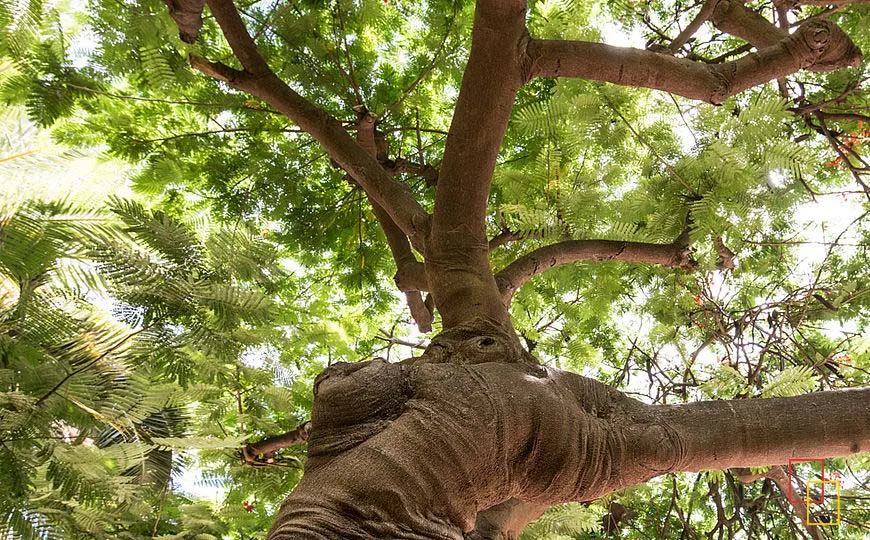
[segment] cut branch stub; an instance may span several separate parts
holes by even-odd
[[[311,421],[306,421],[294,430],[283,434],[267,438],[257,442],[247,444],[243,449],[243,461],[247,463],[257,463],[259,454],[269,456],[279,450],[307,442],[311,428]]]
[[[174,20],[179,29],[180,38],[187,43],[195,43],[203,24],[202,14],[205,3],[205,0],[163,0],[168,7],[170,15]]]

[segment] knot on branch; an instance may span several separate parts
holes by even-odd
[[[708,103],[715,105],[720,105],[729,97],[733,94],[733,81],[736,74],[736,65],[732,63],[726,64],[718,64],[710,67],[710,72],[713,79],[712,90]]]
[[[414,364],[435,363],[466,364],[499,363],[537,365],[537,361],[523,348],[514,332],[503,325],[487,319],[477,318],[446,330],[433,339],[423,355],[414,360]]]
[[[801,68],[807,68],[812,67],[814,71],[831,71],[847,67],[855,67],[860,65],[863,60],[863,56],[860,50],[851,40],[847,34],[831,21],[823,19],[813,19],[803,24],[792,37],[800,49],[804,49],[798,53],[802,57]]]

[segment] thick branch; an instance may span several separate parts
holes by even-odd
[[[830,392],[820,392],[789,398],[755,399],[699,402],[690,404],[654,407],[660,421],[670,429],[675,437],[672,441],[678,452],[676,460],[668,469],[676,471],[690,471],[784,464],[791,458],[822,458],[847,455],[870,450],[870,389]]]
[[[522,0],[479,0],[476,5],[470,56],[464,75],[446,144],[436,191],[434,214],[426,258],[428,281],[437,306],[447,328],[481,316],[495,320],[510,326],[508,313],[501,302],[489,263],[485,224],[490,187],[497,157],[517,91],[524,81],[524,48],[528,38],[525,23],[526,2]]]
[[[680,267],[687,268],[691,267],[687,246],[681,239],[671,244],[656,244],[602,240],[572,240],[549,245],[535,250],[519,258],[496,274],[496,280],[505,303],[509,303],[515,291],[533,276],[558,265],[581,261],[619,261],[656,264],[674,268]]]
[[[718,0],[711,21],[718,29],[748,42],[759,49],[765,48],[774,45],[787,37],[788,33],[777,27],[764,17],[751,9],[739,0]]]
[[[540,40],[533,40],[528,48],[534,77],[573,77],[662,90],[689,98],[719,103],[728,97],[765,82],[786,76],[804,68],[811,67],[819,71],[859,65],[862,59],[861,53],[844,32],[831,22],[824,20],[813,20],[804,24],[793,34],[769,46],[734,61],[713,65],[709,65],[650,51],[583,42]]]
[[[428,215],[415,199],[407,187],[392,180],[380,164],[354,141],[337,120],[299,95],[271,71],[261,55],[231,0],[210,0],[208,4],[234,53],[243,66],[244,71],[238,71],[221,64],[209,62],[195,57],[191,59],[192,66],[206,74],[224,81],[234,88],[250,93],[268,103],[314,137],[340,166],[352,176],[373,200],[380,204],[405,234],[413,238],[423,233],[428,223]]]
[[[202,16],[202,12],[205,4],[205,0],[164,0],[169,10],[170,15],[174,20],[179,29],[180,37],[185,43],[195,43],[203,23]]]

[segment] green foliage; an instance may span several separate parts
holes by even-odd
[[[275,253],[251,234],[237,229],[233,234],[243,240],[234,245],[226,230],[220,229],[215,242],[202,241],[187,224],[131,201],[118,199],[112,202],[112,213],[83,210],[65,203],[29,203],[5,208],[0,229],[0,266],[2,289],[0,349],[0,437],[3,459],[0,505],[3,529],[22,537],[106,538],[130,531],[131,523],[155,521],[153,501],[165,496],[172,475],[184,468],[183,451],[222,452],[231,460],[248,435],[240,423],[235,434],[203,432],[191,424],[191,407],[219,405],[225,381],[234,377],[237,385],[272,385],[270,373],[255,369],[246,377],[239,355],[255,344],[276,340],[256,328],[273,317],[267,297],[244,284],[261,285],[267,289],[282,272],[272,264]],[[235,264],[210,267],[209,245],[239,253]],[[101,296],[112,303],[118,320],[93,303]],[[199,393],[186,393],[185,386],[200,380]],[[175,535],[193,534],[176,526]],[[267,395],[282,395],[272,387]]]
[[[580,534],[596,531],[601,528],[601,515],[600,508],[588,507],[576,503],[552,506],[539,518],[528,525],[521,535],[521,539],[536,538],[545,538],[562,540],[566,539],[578,538]]]

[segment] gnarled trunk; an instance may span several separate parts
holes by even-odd
[[[448,331],[422,357],[395,364],[378,361],[331,366],[317,381],[308,460],[304,478],[284,504],[270,536],[271,540],[356,538],[461,539],[474,528],[477,513],[511,499],[532,503],[527,512],[554,503],[591,500],[667,472],[785,463],[789,457],[826,457],[856,453],[870,445],[870,390],[818,393],[794,398],[709,402],[669,406],[648,406],[598,382],[569,372],[537,366],[505,340],[504,334],[484,325],[476,335],[467,325],[462,331]],[[492,511],[493,520],[480,522],[476,535],[486,535],[486,526],[511,527],[520,517],[512,516],[513,505]]]

